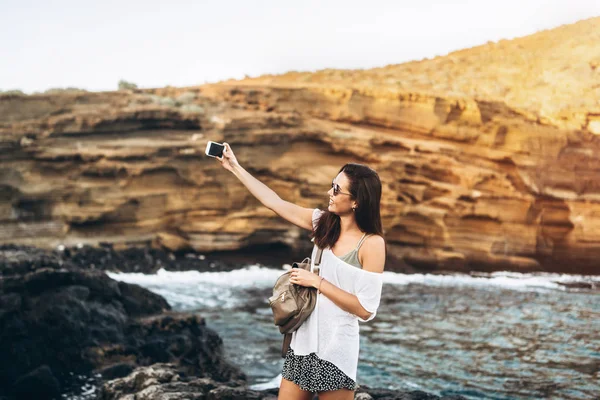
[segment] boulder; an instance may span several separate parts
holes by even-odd
[[[61,387],[70,387],[74,376],[92,374],[96,371],[103,371],[112,377],[125,376],[136,366],[164,362],[174,363],[183,372],[198,376],[209,376],[217,381],[246,378],[239,369],[224,360],[221,338],[206,326],[204,320],[198,315],[172,312],[165,299],[139,286],[113,280],[100,270],[81,269],[68,261],[62,262],[48,251],[38,250],[29,252],[13,247],[6,251],[0,250],[0,350],[0,396],[19,397],[29,396],[32,390],[40,390],[52,397]]]

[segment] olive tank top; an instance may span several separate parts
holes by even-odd
[[[362,266],[359,260],[358,255],[359,248],[367,237],[371,235],[364,233],[360,240],[355,248],[346,254],[338,258],[343,261],[347,263],[360,269],[362,269]]]

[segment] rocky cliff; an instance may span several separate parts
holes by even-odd
[[[141,91],[0,97],[0,243],[32,244],[42,247],[107,242],[122,246],[146,244],[205,252],[278,244],[305,251],[306,235],[259,204],[236,179],[203,153],[207,140],[230,142],[241,164],[285,199],[309,207],[326,207],[329,182],[343,164],[350,161],[367,163],[379,172],[384,186],[382,217],[388,246],[389,270],[486,270],[544,271],[600,274],[595,260],[600,256],[600,116],[600,17],[511,41],[501,41],[435,58],[365,71],[326,70],[313,73],[291,73],[189,88],[169,88]]]
[[[99,385],[105,380],[126,376],[137,367],[162,362],[170,362],[180,373],[198,377],[208,377],[220,382],[245,382],[245,375],[225,358],[221,336],[205,325],[206,321],[196,313],[174,312],[163,297],[137,285],[115,281],[93,266],[100,260],[95,254],[79,254],[83,257],[72,258],[63,252],[38,249],[24,246],[0,245],[0,360],[0,398],[7,400],[64,398],[67,393],[73,394],[72,398],[92,398],[78,396],[83,390],[81,383]],[[88,261],[83,268],[78,261],[84,259]],[[119,263],[117,258],[111,262]]]

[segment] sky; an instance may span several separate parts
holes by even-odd
[[[54,88],[75,87],[90,90],[116,90],[120,79],[135,83],[140,87],[189,86],[229,79],[290,71],[312,71],[327,68],[351,69],[376,67],[433,57],[488,42],[514,38],[600,15],[600,0],[491,0],[465,1],[439,0],[361,0],[277,0],[221,0],[205,1],[103,0],[0,0],[0,90],[20,89],[28,93]]]

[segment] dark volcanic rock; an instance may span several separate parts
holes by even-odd
[[[245,376],[241,371],[224,360],[222,339],[213,331],[205,326],[205,321],[201,317],[184,313],[169,313],[141,318],[136,320],[128,326],[127,332],[129,348],[121,352],[114,353],[119,357],[134,355],[138,365],[148,365],[158,362],[175,362],[178,366],[179,370],[187,374],[197,376],[209,376],[218,381],[227,381],[231,379],[238,379],[245,380]]]
[[[152,274],[162,268],[173,271],[185,271],[189,270],[208,271],[226,271],[238,268],[240,264],[234,256],[230,255],[231,260],[227,260],[227,254],[221,254],[207,255],[189,251],[170,252],[163,249],[150,247],[133,247],[117,250],[110,244],[106,243],[98,247],[86,245],[79,247],[69,247],[53,252],[64,262],[68,262],[83,269],[98,269],[110,271],[133,272]],[[246,257],[246,263],[250,263]]]
[[[133,364],[122,362],[124,363],[118,363],[111,365],[105,367],[98,370],[104,379],[110,380],[124,377],[130,374],[134,370],[135,366]]]
[[[5,276],[23,274],[41,268],[46,267],[58,269],[62,267],[64,262],[62,256],[58,253],[29,246],[18,246],[9,244],[0,246],[0,274]]]
[[[110,244],[104,243],[97,247],[87,245],[67,247],[51,250],[43,250],[35,247],[9,244],[0,245],[0,251],[3,255],[2,265],[0,265],[0,275],[23,274],[44,267],[56,269],[63,268],[75,268],[79,270],[95,270],[129,272],[152,274],[163,268],[170,271],[186,271],[190,270],[215,272],[235,270],[245,265],[259,263],[278,268],[282,265],[296,259],[300,260],[312,250],[308,247],[301,252],[296,252],[285,246],[252,246],[239,251],[226,251],[203,254],[192,251],[176,251],[172,252],[148,246],[140,247],[133,247],[117,250]]]
[[[264,397],[252,396],[247,389],[243,391],[244,395],[249,393],[249,397],[240,396],[236,397],[216,397],[215,393],[222,387],[229,391],[242,390],[244,382],[232,381],[225,383],[219,383],[209,378],[190,378],[178,372],[176,366],[172,364],[161,363],[136,369],[133,373],[126,377],[106,382],[101,389],[99,397],[102,400],[123,400],[127,399],[146,400],[179,399],[238,398],[242,399],[251,398],[259,399]]]
[[[161,400],[165,399],[174,400],[206,399],[215,400],[273,400],[277,398],[278,389],[259,391],[249,389],[243,381],[233,380],[226,382],[216,382],[209,378],[198,378],[190,377],[180,373],[173,364],[161,363],[145,367],[137,368],[133,373],[126,377],[106,382],[101,389],[99,397],[102,400]],[[441,397],[420,391],[401,391],[361,388],[355,393],[355,399],[368,400],[467,400],[461,396],[445,396]]]
[[[20,377],[14,384],[13,389],[17,399],[43,399],[60,398],[60,386],[58,381],[55,377],[50,369],[47,365],[43,365]]]
[[[53,399],[66,390],[75,394],[84,379],[90,384],[101,386],[99,397],[104,400],[115,399],[134,400],[172,399],[276,399],[278,390],[254,391],[247,388],[244,373],[224,360],[222,340],[215,332],[207,328],[203,319],[195,314],[173,312],[163,298],[139,286],[111,280],[102,269],[152,272],[157,264],[172,270],[197,269],[200,259],[195,255],[175,255],[149,249],[131,249],[126,253],[114,251],[111,247],[97,248],[85,247],[52,252],[29,247],[0,245],[0,338],[0,399]],[[464,399],[459,396],[442,398],[421,391],[403,392],[362,387],[356,394],[356,399],[449,400]],[[85,374],[94,375],[86,379]]]
[[[216,333],[206,327],[203,319],[197,315],[172,313],[165,299],[139,286],[115,281],[99,270],[82,269],[52,253],[29,248],[13,248],[0,249],[0,370],[0,396],[14,397],[36,387],[44,387],[44,396],[33,396],[40,399],[49,398],[62,387],[69,386],[73,374],[85,374],[97,369],[114,366],[106,371],[113,376],[124,376],[135,366],[164,362],[175,363],[184,372],[200,376],[209,376],[216,380],[244,379],[244,375],[236,368],[223,361],[221,339]],[[44,384],[29,385],[33,380]]]

